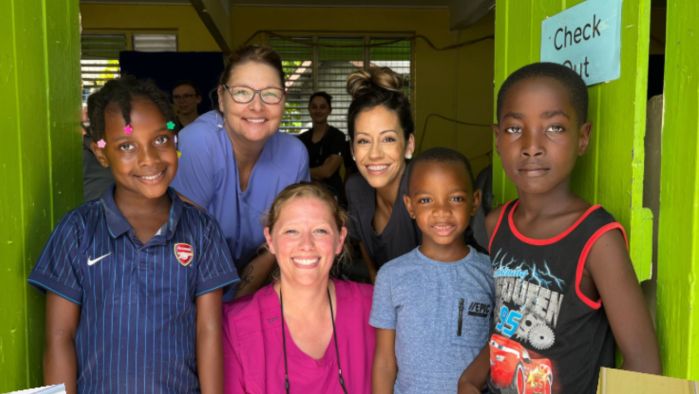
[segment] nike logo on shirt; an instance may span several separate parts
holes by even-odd
[[[94,259],[90,259],[88,256],[87,265],[90,266],[91,266],[95,264],[105,258],[112,254],[110,252],[106,254],[101,256]]]

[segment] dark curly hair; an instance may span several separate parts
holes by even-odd
[[[156,105],[163,115],[164,119],[174,121],[176,118],[167,95],[161,90],[150,80],[140,80],[132,76],[125,75],[120,78],[108,81],[98,92],[91,95],[88,100],[88,113],[90,124],[88,131],[90,137],[95,143],[104,137],[105,129],[105,110],[108,105],[115,102],[119,107],[123,116],[125,123],[130,124],[131,104],[132,100],[137,97],[142,97],[150,100]]]
[[[550,78],[555,80],[562,84],[567,91],[571,104],[576,112],[577,118],[581,124],[587,121],[588,101],[588,94],[587,87],[583,79],[576,72],[569,68],[560,64],[547,62],[537,62],[522,67],[510,74],[500,87],[497,98],[497,114],[498,123],[500,120],[502,107],[508,92],[515,84],[523,80],[539,78]]]
[[[418,155],[415,159],[413,159],[407,169],[408,186],[408,190],[410,193],[410,184],[413,174],[414,168],[421,163],[427,162],[452,163],[463,166],[467,173],[471,188],[475,188],[476,180],[469,160],[461,153],[452,149],[441,147],[436,147],[427,150]]]

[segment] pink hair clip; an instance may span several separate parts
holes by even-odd
[[[103,149],[106,145],[106,143],[104,139],[99,139],[101,140],[98,140],[96,144],[97,144],[98,148]]]
[[[126,135],[131,135],[133,131],[133,127],[129,124],[126,124],[124,128],[124,131]]]

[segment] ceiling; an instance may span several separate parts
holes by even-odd
[[[450,0],[228,0],[231,5],[281,6],[295,6],[358,7],[447,7]],[[81,3],[132,4],[189,4],[191,0],[80,0]]]

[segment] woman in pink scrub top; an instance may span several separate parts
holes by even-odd
[[[375,344],[373,328],[368,325],[372,296],[373,286],[330,278],[344,249],[347,216],[330,193],[319,185],[300,183],[286,188],[277,197],[271,207],[264,232],[269,250],[276,258],[279,269],[278,279],[273,283],[224,307],[224,381],[226,393],[324,393],[370,393],[372,364]]]

